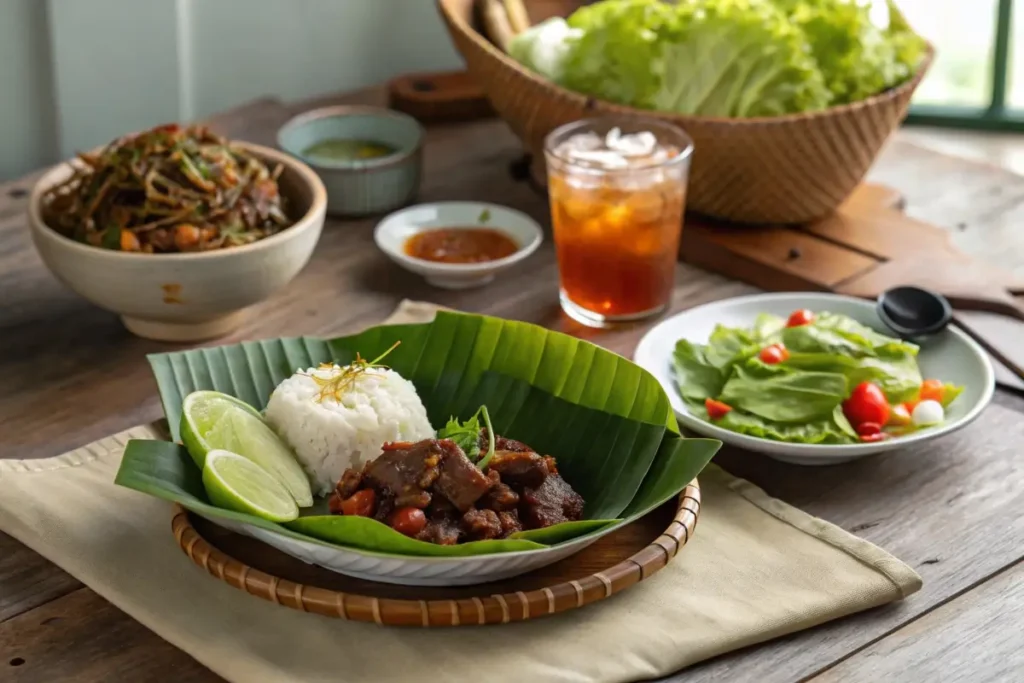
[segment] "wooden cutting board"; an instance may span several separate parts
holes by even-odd
[[[1009,272],[977,260],[956,249],[947,230],[912,218],[902,212],[903,200],[898,192],[880,185],[864,184],[831,216],[804,226],[739,227],[701,217],[687,216],[680,251],[681,260],[769,290],[827,290],[872,299],[888,288],[900,285],[917,285],[944,293],[957,308],[995,312],[1024,320],[1024,309],[1014,296],[1024,294],[1024,283]]]

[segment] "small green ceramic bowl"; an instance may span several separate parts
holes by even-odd
[[[327,212],[334,215],[355,216],[386,212],[414,201],[419,188],[422,166],[423,129],[413,117],[385,108],[358,106],[332,106],[307,111],[289,120],[278,132],[278,144],[281,149],[307,163],[321,178],[327,190]],[[377,156],[358,156],[355,151],[362,153],[377,147]]]

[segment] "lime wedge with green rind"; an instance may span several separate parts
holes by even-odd
[[[181,437],[183,443],[198,466],[203,469],[210,450],[223,449],[250,459],[285,486],[299,507],[309,507],[314,503],[309,480],[290,448],[270,427],[253,407],[231,396],[216,391],[199,391],[188,395],[184,400],[182,410]]]
[[[226,450],[215,449],[207,452],[202,477],[203,484],[211,503],[220,508],[250,514],[272,522],[289,522],[299,517],[299,509],[291,493],[280,481],[250,459]]]

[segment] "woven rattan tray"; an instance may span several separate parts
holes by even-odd
[[[352,578],[306,564],[253,539],[229,532],[175,505],[172,523],[173,533],[184,553],[195,563],[215,577],[250,594],[290,608],[353,621],[373,622],[379,625],[425,627],[500,624],[537,618],[573,609],[603,600],[644,580],[668,564],[692,537],[700,510],[700,488],[695,479],[676,500],[613,533],[567,559],[534,572],[500,582],[453,588],[415,587],[378,583]]]

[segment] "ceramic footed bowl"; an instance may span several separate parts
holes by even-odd
[[[29,207],[29,223],[35,247],[49,270],[70,289],[97,306],[120,315],[126,327],[137,336],[163,341],[188,342],[220,337],[235,330],[244,319],[246,309],[266,299],[289,283],[305,266],[313,252],[325,221],[326,193],[322,182],[308,166],[281,152],[261,146],[235,142],[272,165],[284,165],[279,182],[282,194],[288,199],[295,223],[277,234],[248,245],[205,252],[162,254],[148,254],[114,251],[80,243],[61,235],[42,222],[41,199],[49,188],[63,181],[73,172],[70,164],[65,162],[46,173],[34,186]]]

